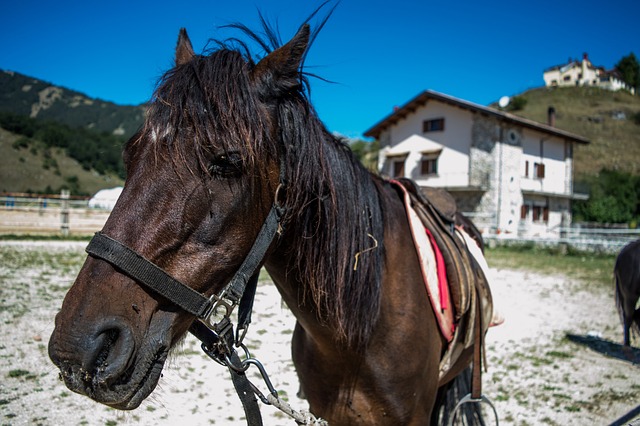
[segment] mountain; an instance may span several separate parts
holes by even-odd
[[[99,189],[110,188],[123,185],[123,180],[114,174],[100,174],[93,170],[88,170],[77,161],[68,156],[64,149],[44,149],[40,144],[33,144],[28,147],[21,147],[18,143],[22,137],[0,128],[0,192],[25,193],[29,192],[44,193],[58,193],[61,188],[69,188],[73,195],[94,195]]]
[[[553,107],[556,113],[555,126],[587,138],[592,142],[588,145],[579,145],[574,150],[574,174],[577,182],[587,177],[597,175],[603,168],[640,175],[640,96],[635,96],[625,91],[614,92],[594,87],[544,87],[530,90],[512,98],[512,105],[519,104],[523,108],[509,112],[517,115],[543,123],[547,123],[549,107]]]
[[[0,114],[9,113],[27,117],[40,123],[51,122],[58,123],[67,127],[42,125],[28,127],[41,129],[39,133],[29,134],[15,130],[16,134],[0,128],[0,192],[57,192],[64,187],[71,189],[73,195],[91,195],[101,189],[122,185],[123,181],[116,171],[121,168],[120,147],[142,125],[146,106],[124,106],[88,97],[81,93],[12,71],[0,70]],[[56,146],[55,138],[67,138]]]
[[[144,120],[145,106],[124,106],[97,99],[93,99],[81,93],[11,71],[0,70],[0,111],[7,111],[41,120],[50,120],[66,124],[72,127],[81,127],[128,138],[135,133]]]
[[[514,114],[546,124],[548,107],[553,106],[556,112],[555,126],[588,138],[592,144],[576,147],[574,151],[574,170],[577,181],[596,175],[604,168],[640,175],[640,97],[622,91],[613,92],[593,87],[569,87],[565,88],[536,88],[515,96],[507,109]],[[117,136],[122,142],[129,138],[142,125],[146,106],[124,106],[88,97],[81,93],[14,72],[0,70],[0,113],[8,111],[41,120],[49,120],[65,124],[72,128],[84,128]],[[0,191],[18,192],[58,190],[61,186],[71,187],[73,193],[91,194],[100,189],[120,185],[123,181],[115,174],[100,174],[81,159],[77,161],[70,158],[68,150],[48,147],[36,142],[24,142],[24,138],[0,129]]]

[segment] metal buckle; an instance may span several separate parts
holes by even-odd
[[[210,297],[211,306],[203,316],[202,320],[210,329],[214,329],[217,323],[221,321],[225,318],[229,318],[235,307],[234,303],[227,302],[224,298],[226,292],[224,292],[219,296],[215,294]]]

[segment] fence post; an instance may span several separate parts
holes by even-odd
[[[70,191],[62,188],[60,197],[61,201],[61,232],[64,237],[69,236],[69,203]]]

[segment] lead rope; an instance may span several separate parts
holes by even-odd
[[[232,326],[230,322],[224,327],[225,331],[219,334],[209,328],[199,321],[194,321],[189,330],[192,334],[202,342],[201,348],[211,359],[228,368],[234,385],[244,407],[248,425],[262,425],[262,419],[256,411],[257,404],[256,395],[265,405],[271,405],[292,418],[300,425],[307,425],[328,426],[328,422],[315,416],[307,411],[296,411],[285,401],[280,398],[277,391],[273,386],[265,369],[261,362],[251,356],[245,345],[241,342],[235,342],[230,345],[228,339],[233,335]],[[269,392],[266,396],[252,383],[247,379],[246,372],[252,365],[257,368]],[[233,346],[242,348],[245,354],[245,359],[241,360]]]
[[[307,411],[296,411],[286,402],[282,400],[278,397],[268,393],[267,397],[266,397],[270,404],[271,405],[277,408],[282,412],[293,418],[298,425],[309,425],[328,426],[328,422],[320,418],[316,418],[314,415]]]

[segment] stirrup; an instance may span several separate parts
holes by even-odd
[[[480,398],[473,398],[470,392],[462,398],[457,404],[454,409],[449,419],[448,426],[453,426],[454,421],[457,413],[461,406],[466,403],[485,403],[489,405],[493,411],[495,418],[495,425],[499,426],[499,420],[497,412],[493,404],[488,398],[483,395],[480,396]]]

